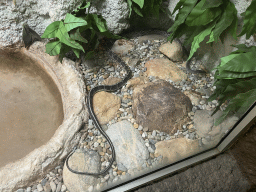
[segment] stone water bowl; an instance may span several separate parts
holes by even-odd
[[[24,48],[14,50],[8,49],[0,50],[0,112],[1,116],[0,125],[0,191],[13,191],[27,185],[31,182],[39,180],[42,175],[58,165],[69,153],[78,142],[80,138],[78,131],[88,119],[88,115],[85,105],[85,85],[80,75],[74,67],[74,62],[67,59],[63,60],[62,64],[58,61],[58,57],[48,55],[45,51],[45,43],[41,42],[36,42],[28,50]]]

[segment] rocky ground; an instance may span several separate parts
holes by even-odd
[[[113,185],[138,175],[145,171],[149,171],[165,163],[171,163],[210,147],[217,143],[220,139],[239,118],[230,116],[221,126],[213,127],[214,119],[220,115],[219,113],[212,117],[210,115],[212,111],[219,103],[215,100],[211,102],[206,101],[215,88],[213,84],[214,80],[213,74],[195,74],[187,73],[183,59],[183,54],[181,45],[175,41],[172,45],[162,36],[142,36],[128,41],[118,40],[112,50],[122,55],[122,59],[129,65],[133,73],[133,78],[120,90],[115,93],[100,92],[95,95],[93,103],[95,112],[102,126],[114,144],[116,153],[116,160],[107,174],[97,177],[86,176],[74,174],[67,170],[63,163],[50,172],[45,174],[41,181],[32,184],[26,188],[16,190],[20,192],[60,191],[65,192],[69,187],[73,191],[89,191],[100,190],[107,185]],[[82,136],[77,150],[70,159],[71,168],[81,171],[97,172],[107,167],[112,156],[112,152],[106,140],[95,127],[91,118],[82,130]],[[104,84],[109,85],[119,82],[126,73],[119,64],[109,60],[104,52],[100,52],[95,62],[84,62],[79,68],[84,77],[88,90],[98,85]],[[193,69],[202,67],[199,62],[193,60],[191,68]],[[224,104],[221,109],[225,108]]]

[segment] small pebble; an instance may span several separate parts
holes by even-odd
[[[38,184],[37,186],[37,190],[40,192],[44,190],[41,184]]]
[[[61,190],[61,192],[65,192],[66,190],[66,186],[64,185],[62,185]]]
[[[56,190],[56,185],[52,180],[50,183],[50,186],[53,192],[57,191]]]

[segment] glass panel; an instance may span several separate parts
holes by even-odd
[[[183,50],[178,41],[172,44],[166,41],[166,36],[153,34],[130,38],[129,42],[125,40],[117,40],[112,49],[114,53],[109,54],[115,59],[110,61],[106,53],[101,52],[93,59],[103,59],[101,68],[91,69],[83,66],[86,71],[85,76],[88,90],[100,85],[112,85],[121,81],[127,73],[123,67],[120,58],[128,64],[133,74],[130,80],[119,90],[113,93],[101,92],[96,93],[92,100],[93,109],[103,129],[107,134],[115,148],[115,162],[107,173],[93,179],[94,184],[89,184],[85,187],[91,190],[100,190],[123,183],[163,167],[180,161],[186,158],[215,147],[234,125],[243,114],[238,113],[229,115],[221,124],[213,126],[221,115],[230,101],[225,102],[217,113],[211,116],[215,108],[219,105],[217,99],[207,103],[207,99],[214,91],[214,73],[195,71],[204,69],[200,62],[194,59],[190,62],[190,66],[186,66],[186,62],[181,62],[186,56],[182,56]],[[97,172],[97,166],[101,166],[101,172],[108,166],[113,156],[113,152],[107,139],[103,137],[91,118],[88,123],[88,135],[70,159],[70,167],[75,170],[76,165],[71,162],[75,155],[83,154],[90,154],[98,165],[93,164],[94,168],[81,168],[85,165],[80,165],[81,171]]]

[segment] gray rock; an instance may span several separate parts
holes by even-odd
[[[39,192],[43,191],[43,188],[41,184],[39,184],[37,185],[37,189]]]
[[[50,181],[47,181],[45,184],[45,186],[43,186],[45,192],[51,192],[52,190],[50,185]]]
[[[222,123],[217,126],[214,126],[214,122],[220,117],[223,112],[221,111],[216,112],[212,117],[211,115],[212,111],[202,110],[198,110],[195,112],[194,119],[194,125],[196,129],[196,133],[201,137],[206,139],[202,139],[203,144],[213,145],[218,143],[220,139],[226,132],[228,130],[238,121],[238,117],[234,116],[229,117],[222,122]],[[211,138],[210,140],[206,138]]]
[[[148,151],[151,153],[154,153],[156,151],[150,147],[148,147]]]
[[[56,192],[60,192],[61,191],[62,183],[60,182],[59,181],[56,189]]]
[[[25,190],[23,189],[19,189],[15,192],[25,192]]]
[[[116,161],[117,163],[121,163],[128,169],[138,168],[139,167],[143,164],[142,161],[148,159],[149,155],[148,151],[142,138],[138,130],[134,128],[130,122],[126,121],[121,121],[110,126],[108,130],[106,132],[109,136],[114,145],[116,153]]]
[[[61,192],[65,192],[67,188],[66,187],[65,185],[62,185],[61,190]]]
[[[65,19],[66,14],[72,11],[81,4],[81,1],[73,0],[69,1],[65,0],[40,0],[36,1],[32,0],[24,1],[18,0],[14,3],[11,1],[3,1],[0,5],[1,11],[0,16],[2,29],[1,27],[0,32],[0,47],[10,45],[21,41],[22,24],[26,22],[41,36],[48,25],[53,21]],[[90,13],[95,13],[100,14],[107,20],[108,29],[116,34],[121,32],[124,29],[128,28],[129,24],[127,19],[129,14],[129,9],[126,2],[121,0],[114,0],[98,1],[94,0],[96,1],[92,1],[92,5]]]
[[[82,172],[87,172],[98,173],[100,170],[100,157],[98,153],[96,151],[83,149],[77,149],[75,153],[70,157],[69,162],[68,162],[71,169],[76,170]],[[87,191],[88,187],[92,185],[96,184],[96,178],[92,176],[88,175],[86,175],[76,174],[68,170],[65,163],[63,171],[63,177],[64,183],[68,190],[74,192]]]
[[[127,172],[127,168],[121,163],[117,163],[118,170],[120,170],[126,172]]]
[[[44,186],[48,180],[49,179],[45,178],[41,181],[41,185]]]
[[[52,180],[50,183],[50,186],[53,192],[57,191],[56,190],[56,185]]]

